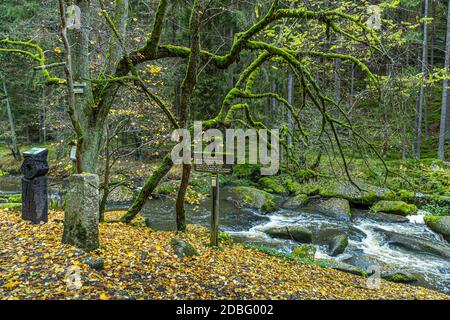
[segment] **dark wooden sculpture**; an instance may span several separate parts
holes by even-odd
[[[49,169],[47,159],[48,153],[48,149],[42,148],[33,148],[23,153],[24,159],[21,169],[23,175],[22,182],[22,217],[24,220],[28,220],[35,224],[48,221],[48,179],[46,175]]]

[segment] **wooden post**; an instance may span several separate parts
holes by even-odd
[[[211,178],[212,205],[211,218],[211,222],[210,245],[212,246],[218,246],[219,242],[218,240],[219,230],[219,182],[217,173],[212,173]]]

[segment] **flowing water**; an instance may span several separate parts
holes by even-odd
[[[420,214],[411,218],[408,223],[392,223],[375,221],[370,219],[364,210],[352,209],[353,218],[351,222],[340,221],[317,213],[314,204],[297,210],[289,210],[281,209],[269,214],[264,214],[252,209],[237,208],[232,202],[225,200],[230,196],[225,188],[221,193],[220,206],[220,228],[230,234],[236,242],[268,246],[284,252],[289,252],[299,244],[292,241],[271,238],[264,232],[267,228],[293,225],[304,226],[312,230],[314,235],[337,230],[346,232],[349,236],[349,244],[345,252],[334,259],[351,263],[364,268],[364,264],[377,265],[382,269],[399,270],[413,274],[418,280],[417,284],[435,289],[450,294],[450,263],[449,259],[392,246],[383,238],[383,231],[396,233],[425,240],[429,243],[442,244],[438,236],[426,227]],[[160,230],[175,230],[175,220],[174,201],[169,199],[148,200],[142,214],[149,220],[151,227]],[[209,227],[210,211],[210,199],[204,201],[198,209],[187,208],[188,223],[195,223]],[[16,193],[20,191],[20,178],[0,177],[0,192]],[[317,244],[316,259],[331,259],[324,245]],[[130,204],[124,203],[109,203],[109,209],[125,208]],[[51,188],[50,197],[58,196],[58,191]],[[361,259],[362,266],[355,264],[355,258]]]
[[[268,246],[284,252],[289,252],[299,244],[292,241],[280,239],[273,239],[264,232],[267,228],[293,225],[304,226],[312,230],[314,234],[337,230],[346,232],[349,236],[349,244],[344,253],[333,258],[328,255],[325,245],[317,245],[316,259],[334,259],[351,263],[355,257],[362,259],[362,264],[367,263],[381,267],[381,272],[392,270],[406,272],[413,275],[418,279],[417,284],[450,294],[450,263],[449,259],[420,252],[416,252],[389,245],[384,239],[382,230],[395,232],[404,235],[413,236],[425,240],[429,243],[443,244],[438,235],[429,230],[423,222],[423,218],[420,214],[412,218],[406,223],[392,223],[375,221],[370,219],[365,210],[352,209],[353,217],[351,222],[340,221],[317,213],[314,205],[296,210],[288,210],[282,209],[269,214],[264,214],[252,209],[240,209],[235,207],[232,202],[226,200],[229,195],[225,189],[221,192],[220,211],[220,228],[230,234],[236,242]],[[175,230],[174,200],[150,200],[145,207],[143,215],[149,218],[150,227],[161,230]],[[195,223],[209,227],[210,211],[210,202],[206,199],[197,211],[188,209],[188,223]]]

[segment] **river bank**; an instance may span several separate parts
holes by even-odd
[[[18,212],[0,209],[0,239],[4,245],[0,250],[0,295],[2,299],[212,299],[440,299],[448,299],[447,295],[424,288],[382,281],[379,289],[367,289],[365,278],[337,271],[269,255],[259,250],[247,248],[240,244],[224,244],[221,249],[213,249],[208,246],[208,230],[191,224],[186,234],[178,235],[173,232],[152,231],[142,225],[143,221],[139,220],[130,225],[119,223],[105,223],[100,225],[101,248],[90,254],[90,259],[96,261],[101,258],[104,265],[100,268],[94,269],[86,263],[87,255],[71,246],[61,244],[63,212],[50,212],[50,223],[33,226],[21,220]],[[190,242],[200,255],[181,259],[174,254],[171,241],[178,236]],[[70,267],[76,268],[81,286],[74,285],[71,291],[67,283]],[[108,213],[107,219],[117,218],[118,213]]]
[[[272,249],[281,254],[288,255],[304,241],[298,242],[282,233],[290,228],[305,228],[311,235],[307,242],[316,250],[316,258],[338,263],[337,268],[362,275],[371,274],[373,265],[380,269],[380,276],[397,281],[402,281],[448,293],[450,292],[450,262],[448,256],[449,246],[439,233],[425,224],[425,220],[437,214],[445,216],[449,214],[446,202],[448,192],[445,186],[445,179],[441,179],[440,192],[431,196],[402,190],[394,191],[365,183],[359,184],[367,189],[362,192],[347,183],[335,180],[312,178],[302,180],[292,175],[263,178],[256,177],[239,167],[232,176],[222,176],[222,184],[239,185],[234,193],[229,191],[234,187],[225,187],[221,193],[220,228],[232,236],[235,241],[247,245],[254,245],[263,250]],[[178,183],[178,176],[175,168],[165,179],[144,208],[142,213],[148,225],[154,230],[167,231],[175,230],[174,200]],[[209,181],[207,175],[194,173],[188,193],[187,222],[209,227],[210,205],[208,197]],[[129,207],[136,191],[123,187],[118,189],[111,195],[107,206],[108,210],[125,209]],[[400,204],[413,212],[390,214],[383,213],[390,208],[383,207],[380,213],[371,212],[377,201],[389,199],[395,204],[400,200],[407,201]],[[62,203],[63,182],[51,178],[49,198],[50,208],[57,209]],[[0,177],[0,191],[16,193],[20,191],[20,176],[15,176]],[[347,243],[338,252],[330,253],[328,241],[340,236]],[[435,168],[431,177],[444,177],[447,171]],[[278,236],[269,235],[270,230],[284,228]],[[345,208],[343,213],[336,211],[342,204]],[[414,203],[422,209],[417,212]]]

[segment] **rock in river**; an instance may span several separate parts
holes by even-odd
[[[424,220],[426,224],[430,229],[439,234],[442,234],[446,240],[450,242],[450,216],[426,216],[425,215]]]
[[[274,238],[279,238],[292,240],[303,243],[312,243],[312,232],[308,229],[304,227],[300,226],[286,226],[284,227],[278,227],[272,228],[265,230],[265,233]]]
[[[403,248],[404,249],[421,253],[426,253],[438,256],[445,258],[450,258],[450,247],[444,244],[443,244],[429,240],[422,239],[418,237],[410,235],[405,235],[390,231],[385,230],[380,228],[376,228],[375,230],[382,233],[386,241],[391,245]]]
[[[372,212],[376,213],[381,212],[400,215],[405,216],[409,215],[413,215],[417,213],[418,209],[415,205],[411,204],[408,204],[402,201],[386,201],[382,200],[384,201],[379,201],[374,204],[371,209]]]
[[[273,212],[276,208],[275,200],[274,196],[267,192],[250,187],[238,186],[230,189],[232,196],[233,201],[237,202],[240,206],[254,208],[259,209],[265,212]]]
[[[329,228],[322,228],[320,229],[314,230],[313,235],[313,242],[321,245],[325,245],[328,249],[328,254],[331,256],[336,256],[344,252],[348,244],[348,240],[349,238],[346,232],[341,229]],[[349,231],[349,228],[345,229]]]
[[[392,223],[405,223],[409,222],[409,219],[403,216],[393,214],[389,214],[381,212],[377,212],[379,213],[374,213],[366,215],[364,216],[372,220],[383,222]]]
[[[348,245],[348,236],[344,233],[335,236],[331,238],[327,241],[329,255],[334,256],[336,256],[344,252],[346,248]]]
[[[345,199],[336,198],[332,198],[318,204],[317,208],[321,213],[332,216],[340,220],[346,220],[346,221],[350,220],[351,216],[349,201]]]
[[[388,189],[379,187],[360,181],[355,182],[359,188],[349,182],[327,181],[327,185],[320,189],[320,195],[324,197],[332,197],[343,198],[348,200],[354,204],[370,205],[379,200],[389,200],[395,197],[395,193]]]
[[[388,281],[399,283],[411,283],[417,281],[417,280],[414,276],[409,273],[401,271],[392,271],[390,272],[382,273],[381,276],[384,279]]]
[[[301,206],[307,204],[309,200],[309,197],[305,194],[298,194],[292,197],[291,197],[283,203],[282,207],[285,209],[296,209]]]

